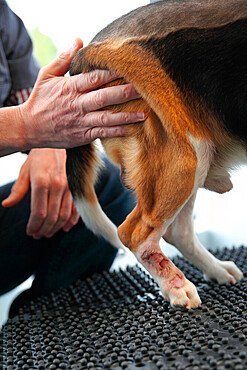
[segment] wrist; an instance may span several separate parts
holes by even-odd
[[[21,151],[30,151],[33,147],[32,143],[30,139],[30,127],[26,123],[23,116],[23,111],[25,103],[22,104],[15,107],[16,121],[18,125],[16,129],[17,134],[19,143],[21,148]]]
[[[0,108],[0,135],[1,139],[0,148],[0,156],[2,156],[10,154],[21,151],[29,150],[30,148],[26,140],[26,130],[21,114],[20,110],[20,106],[16,106],[12,107]]]
[[[46,121],[47,111],[43,110],[42,104],[33,104],[30,97],[28,101],[19,106],[19,111],[21,118],[23,126],[23,132],[25,132],[25,143],[26,147],[30,149],[35,148],[46,148],[53,147],[54,142],[50,131],[49,133],[49,128]]]
[[[36,148],[40,147],[39,142],[39,135],[35,134],[35,119],[33,119],[32,111],[31,111],[29,102],[26,102],[16,107],[18,110],[17,114],[18,114],[21,127],[21,130],[23,134],[23,145],[25,145],[26,149],[24,150],[31,150],[32,148]]]

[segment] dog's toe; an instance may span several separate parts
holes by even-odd
[[[242,271],[238,268],[234,262],[230,261],[221,261],[221,266],[228,271],[229,274],[237,281],[239,281],[243,279],[243,275]]]
[[[173,288],[166,292],[166,295],[172,306],[172,307],[177,308],[188,308],[186,309],[196,308],[201,306],[201,300],[199,296],[196,288],[193,283],[192,283],[188,280],[185,277],[184,285],[181,287],[177,288]]]
[[[236,266],[234,262],[230,261],[222,261],[216,260],[215,264],[212,269],[204,274],[205,279],[209,281],[216,281],[220,284],[223,284],[229,282],[233,284],[243,279],[243,274],[240,269]]]

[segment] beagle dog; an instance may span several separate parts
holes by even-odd
[[[243,274],[232,261],[219,261],[202,246],[194,232],[192,218],[193,208],[198,188],[205,188],[222,194],[232,189],[229,170],[247,160],[247,0],[172,0],[157,2],[137,9],[115,21],[97,34],[88,46],[78,51],[71,64],[71,75],[96,69],[106,69],[117,71],[122,77],[106,86],[131,82],[143,98],[120,105],[106,108],[113,112],[124,111],[145,112],[145,122],[126,125],[128,136],[101,140],[106,153],[121,169],[125,184],[136,193],[137,205],[117,230],[101,209],[94,191],[94,187],[100,162],[95,143],[67,150],[67,171],[69,184],[78,210],[87,227],[110,242],[114,246],[119,248],[122,244],[133,252],[140,263],[149,271],[172,306],[191,308],[200,307],[201,301],[195,287],[175,265],[164,255],[158,243],[162,237],[181,251],[183,255],[202,271],[207,280],[214,280],[221,284],[229,282],[233,284],[243,278]]]

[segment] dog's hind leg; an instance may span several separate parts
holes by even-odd
[[[170,259],[165,256],[160,247],[159,243],[162,233],[162,229],[154,226],[152,228],[150,221],[147,223],[144,216],[141,211],[138,205],[136,207],[128,217],[124,223],[118,229],[120,238],[130,249],[134,254],[139,262],[144,266],[158,284],[162,294],[170,303],[174,307],[195,308],[201,306],[201,301],[195,286],[186,278],[182,271],[177,268]],[[135,247],[134,247],[135,243],[139,244]]]
[[[194,204],[196,195],[195,193],[185,205],[167,230],[164,236],[163,235],[164,240],[175,246],[182,254],[203,272],[206,280],[214,280],[221,284],[228,282],[235,283],[243,278],[243,274],[232,261],[221,261],[216,258],[207,250],[203,246],[198,239],[194,231],[193,218],[192,220]]]
[[[171,304],[174,307],[185,307],[189,309],[192,308],[200,307],[201,301],[194,284],[187,279],[183,273],[174,265],[170,259],[166,257],[160,248],[159,243],[160,236],[157,230],[157,234],[153,233],[144,243],[139,246],[138,250],[135,254],[139,262],[143,264],[153,277],[158,284],[162,293]]]
[[[195,154],[192,148],[187,142],[172,138],[167,138],[166,145],[160,147],[155,155],[154,149],[149,158],[145,156],[145,160],[139,168],[139,174],[140,182],[136,189],[138,203],[136,207],[128,216],[124,223],[119,227],[118,232],[120,239],[135,255],[138,260],[149,272],[158,284],[163,294],[170,302],[172,306],[177,306],[191,308],[200,306],[201,302],[195,287],[184,275],[162,252],[159,245],[159,241],[180,210],[190,197],[193,190],[197,162]]]

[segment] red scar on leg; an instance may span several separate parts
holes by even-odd
[[[160,272],[164,271],[170,263],[170,260],[167,258],[161,253],[152,253],[144,252],[142,256],[142,260],[147,263],[151,264],[152,268],[153,267]]]

